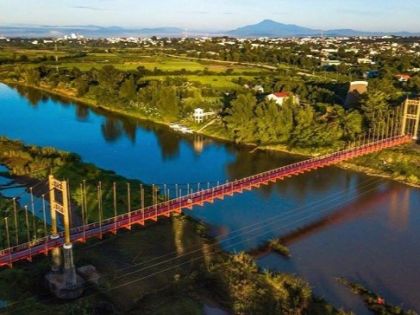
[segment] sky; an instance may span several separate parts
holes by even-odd
[[[237,27],[256,23],[264,19],[272,19],[279,22],[304,26],[319,29],[350,28],[367,31],[405,31],[420,32],[420,0],[0,0],[0,25],[85,25],[118,26],[133,28],[171,26],[194,30],[229,30]]]

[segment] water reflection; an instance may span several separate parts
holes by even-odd
[[[373,192],[384,187],[376,186],[378,187],[373,188],[371,193],[360,198],[355,201],[350,203],[344,207],[335,209],[332,214],[330,214],[305,226],[302,226],[293,232],[281,237],[281,242],[286,245],[290,245],[294,243],[318,233],[326,229],[343,223],[347,221],[355,219],[362,215],[366,215],[378,205],[385,201],[388,198],[389,194],[397,194],[399,191],[398,187],[394,187],[383,189],[377,193]]]
[[[179,157],[180,145],[180,139],[178,135],[172,133],[166,128],[160,127],[156,127],[154,131],[157,137],[157,140],[161,149],[161,155],[164,161],[165,160],[170,160]]]
[[[77,106],[76,109],[76,116],[79,121],[87,121],[89,116],[89,109],[87,107],[83,106]]]
[[[48,98],[42,91],[34,89],[29,89],[24,87],[18,86],[17,85],[16,89],[19,94],[23,97],[28,100],[29,104],[33,107],[37,107],[41,101],[46,101],[44,100]]]
[[[102,134],[104,138],[107,142],[114,142],[118,140],[123,134],[123,130],[122,125],[118,120],[111,118],[105,118],[105,120],[101,125]]]
[[[411,190],[406,190],[401,194],[396,193],[398,192],[393,192],[391,195],[390,205],[388,213],[389,221],[392,228],[402,231],[406,229],[409,223],[410,205],[410,196]]]

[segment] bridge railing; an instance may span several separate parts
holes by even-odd
[[[352,156],[356,156],[361,154],[356,154],[377,146],[381,147],[385,147],[389,144],[395,144],[396,140],[400,140],[396,144],[400,144],[409,141],[411,137],[398,135],[390,138],[383,139],[356,147],[348,148],[329,154],[294,163],[237,180],[231,181],[215,187],[205,189],[186,195],[130,212],[106,219],[100,222],[91,223],[83,226],[71,228],[72,240],[76,240],[81,233],[86,233],[99,228],[103,228],[105,232],[110,230],[113,225],[122,226],[122,222],[128,221],[134,217],[135,221],[138,216],[144,220],[151,218],[149,214],[153,212],[153,215],[161,215],[165,213],[165,209],[169,212],[175,209],[190,207],[190,202],[198,197],[211,196],[214,198],[219,194],[232,193],[234,189],[243,187],[245,183],[247,187],[261,183],[260,179],[265,181],[283,176],[290,175],[289,171],[293,169],[297,171],[306,170],[303,166],[310,164],[314,167],[332,164],[345,158],[346,154],[350,154]],[[39,239],[17,245],[6,249],[0,250],[0,257],[4,256],[46,244],[51,240],[51,236],[46,236]],[[63,232],[59,232],[59,238],[63,238]]]

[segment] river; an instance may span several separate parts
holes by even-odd
[[[388,302],[410,308],[420,310],[420,194],[420,190],[398,183],[334,167],[330,167],[299,176],[196,209],[189,214],[203,220],[215,227],[215,232],[221,236],[223,249],[230,251],[238,251],[252,248],[264,241],[281,235],[291,250],[292,258],[286,259],[274,254],[268,254],[258,259],[259,266],[273,270],[295,273],[303,277],[313,286],[315,293],[337,306],[361,314],[369,314],[360,299],[339,284],[334,278],[342,276],[365,285],[370,289],[383,295]],[[70,102],[32,89],[14,88],[0,84],[0,134],[30,144],[54,147],[79,154],[84,161],[93,163],[102,168],[112,170],[126,177],[139,179],[150,184],[201,183],[222,181],[239,178],[296,161],[296,157],[284,153],[260,152],[251,153],[250,149],[194,135],[184,136],[173,132],[167,127],[117,116]]]

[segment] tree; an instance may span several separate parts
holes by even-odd
[[[41,77],[38,68],[30,68],[25,71],[25,77],[24,75],[25,80],[28,84],[35,85],[39,85]]]
[[[357,111],[353,111],[346,113],[340,117],[341,119],[340,123],[343,131],[343,140],[350,141],[354,141],[358,135],[362,134],[363,122],[363,118],[361,114]]]
[[[162,114],[165,119],[170,120],[178,118],[179,110],[179,104],[177,96],[177,92],[175,87],[167,86],[162,86],[161,90],[157,94],[157,98],[156,105],[159,110]]]
[[[389,113],[388,99],[384,92],[379,91],[375,91],[364,95],[361,101],[361,109],[364,116],[365,122],[368,128],[371,128],[377,131],[382,129],[384,126],[387,114]]]
[[[129,76],[121,85],[119,92],[119,96],[124,99],[128,100],[132,100],[136,97],[137,91],[136,84],[135,84],[133,76]]]
[[[89,90],[89,82],[87,78],[83,76],[79,76],[74,82],[74,87],[76,88],[78,97],[79,96],[82,96],[86,94]]]
[[[293,128],[293,115],[291,102],[285,102],[281,107],[273,101],[267,101],[258,105],[255,111],[256,117],[257,138],[260,143],[271,143],[278,142],[283,143],[287,141]]]
[[[238,142],[251,142],[255,140],[254,133],[255,126],[254,119],[255,117],[254,110],[256,106],[256,99],[253,95],[248,93],[239,95],[238,98],[231,102],[231,107],[227,111],[228,114],[225,119],[228,128],[232,135],[234,140]]]

